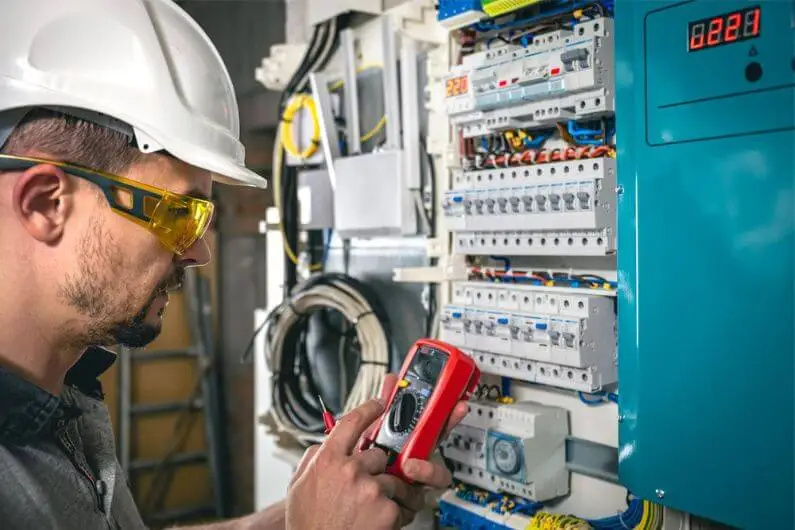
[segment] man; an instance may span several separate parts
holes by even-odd
[[[263,179],[245,168],[234,89],[216,50],[198,26],[170,0],[3,0],[0,10],[0,273],[4,304],[0,308],[0,526],[5,529],[144,528],[116,458],[110,424],[97,377],[113,363],[114,355],[100,346],[122,344],[139,348],[158,336],[170,291],[179,287],[186,267],[205,265],[211,257],[203,237],[212,217],[212,180],[263,187]],[[324,444],[307,452],[293,479],[286,501],[261,513],[206,528],[311,530],[390,529],[408,522],[422,506],[422,489],[385,474],[386,456],[377,449],[359,452],[354,449],[363,433],[383,411],[383,403],[372,400],[344,417]],[[451,480],[443,466],[415,460],[406,473],[417,482],[442,488]],[[466,414],[461,403],[450,424]]]

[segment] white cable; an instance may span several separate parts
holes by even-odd
[[[302,316],[323,309],[332,309],[341,313],[355,329],[361,351],[361,364],[352,388],[345,402],[344,412],[348,412],[370,399],[380,395],[381,386],[388,367],[389,357],[389,348],[386,334],[378,318],[365,298],[351,286],[343,282],[332,280],[333,286],[321,284],[303,290],[299,284],[296,294],[277,309],[269,329],[266,361],[271,373],[281,368],[284,345],[287,335],[293,326],[299,323]],[[284,403],[280,392],[274,392],[273,417],[280,430],[289,433],[302,442],[316,442],[322,440],[322,422],[320,418],[311,417],[310,413],[300,409],[295,396],[289,395],[289,388],[285,399],[291,403]],[[299,427],[285,411],[287,405],[307,424]]]

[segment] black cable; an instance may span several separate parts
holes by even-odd
[[[424,136],[420,134],[420,144],[426,159],[427,169],[427,176],[431,193],[431,205],[429,217],[429,230],[428,237],[432,238],[436,236],[436,229],[437,185],[434,158],[428,151]],[[429,283],[427,286],[429,291],[428,308],[428,314],[426,318],[426,336],[431,337],[433,330],[433,322],[437,309],[435,284]],[[430,259],[430,266],[434,266],[436,261],[435,257]]]

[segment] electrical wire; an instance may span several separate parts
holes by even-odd
[[[274,143],[273,186],[274,190],[273,195],[274,201],[274,205],[279,213],[279,229],[282,235],[283,249],[286,256],[296,267],[300,263],[299,259],[295,251],[290,244],[285,226],[285,219],[291,218],[285,215],[282,202],[283,198],[282,181],[284,145],[282,141],[281,131],[279,131]],[[323,263],[309,264],[309,270],[313,272],[323,270]]]
[[[305,94],[300,94],[290,100],[285,110],[282,115],[280,137],[285,150],[292,156],[301,160],[306,160],[311,158],[318,150],[320,143],[320,128],[315,101],[311,95]],[[306,109],[309,114],[312,130],[309,145],[301,152],[294,141],[294,126],[299,113],[302,109]]]
[[[295,289],[290,298],[286,300],[267,317],[263,326],[267,326],[266,351],[266,363],[273,377],[273,419],[281,430],[290,434],[303,443],[319,442],[323,439],[322,411],[315,397],[319,394],[307,356],[305,340],[309,318],[313,313],[332,310],[340,313],[355,332],[360,359],[357,375],[347,396],[342,412],[347,412],[379,394],[383,379],[389,367],[390,344],[388,319],[382,305],[364,284],[348,276],[336,273],[315,275]]]
[[[298,218],[297,171],[285,164],[283,152],[284,144],[281,133],[284,127],[280,125],[277,129],[277,136],[274,142],[273,170],[274,192],[274,201],[279,212],[279,228],[283,237],[285,272],[284,290],[288,291],[297,284],[298,258],[293,249],[297,248],[300,225]],[[291,77],[280,98],[278,110],[281,121],[288,104],[293,97],[306,91],[311,73],[324,68],[332,56],[339,42],[340,30],[346,17],[340,16],[329,20],[314,27],[310,42],[299,66]],[[322,268],[322,264],[309,264],[310,271],[316,271]]]

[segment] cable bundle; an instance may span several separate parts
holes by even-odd
[[[322,410],[317,400],[319,390],[308,359],[306,340],[310,316],[314,313],[331,310],[340,313],[354,330],[358,341],[360,358],[357,375],[345,402],[343,412],[348,412],[381,393],[381,385],[389,367],[389,326],[385,311],[376,297],[365,285],[344,274],[318,274],[296,287],[291,297],[275,309],[267,318],[266,360],[273,377],[273,417],[279,428],[305,444],[323,440]]]
[[[273,169],[274,199],[280,215],[280,228],[284,237],[285,261],[285,285],[288,290],[297,284],[297,266],[299,261],[297,256],[299,224],[297,190],[297,171],[293,168],[287,167],[284,160],[284,142],[283,133],[284,125],[280,124],[274,144]],[[322,70],[327,65],[338,45],[340,31],[344,25],[344,17],[336,17],[328,21],[315,26],[306,52],[298,68],[291,78],[281,96],[279,106],[280,122],[290,121],[290,116],[285,120],[285,112],[292,97],[298,94],[305,94],[308,90],[310,73]],[[310,265],[310,270],[318,270],[323,267],[319,264]],[[308,104],[307,96],[295,100],[304,104]],[[313,131],[313,139],[318,135]]]

